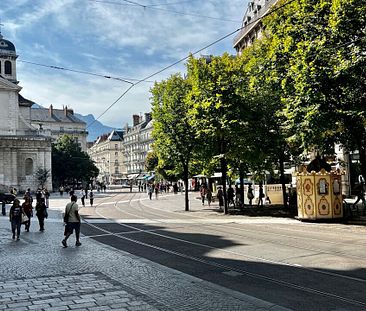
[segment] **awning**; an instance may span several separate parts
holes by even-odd
[[[243,182],[244,185],[248,184],[252,184],[252,181],[248,180],[250,179],[245,179],[244,177]],[[238,178],[235,182],[235,184],[240,184],[240,178]]]
[[[192,177],[197,178],[203,178],[207,176],[200,174],[199,174]]]
[[[150,175],[147,179],[148,181],[154,179],[155,177],[153,174],[151,177]]]
[[[222,173],[220,172],[216,172],[216,174],[215,172],[213,176],[210,177],[213,178],[221,178],[222,177]]]
[[[140,174],[131,174],[126,177],[129,179],[133,179],[137,178]]]

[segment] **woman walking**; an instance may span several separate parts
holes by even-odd
[[[210,189],[209,190],[209,186],[206,191],[206,196],[208,204],[209,208],[210,207],[212,200],[212,193]]]
[[[90,205],[91,206],[93,206],[94,198],[94,194],[92,190],[91,190],[89,195]]]
[[[44,198],[40,198],[40,199],[36,204],[36,208],[35,206],[36,211],[36,215],[38,219],[40,228],[39,231],[44,231],[44,219],[47,218],[47,209],[46,207]]]
[[[224,196],[223,192],[222,187],[218,187],[217,196],[219,203],[219,210],[220,212],[223,211],[224,203]]]
[[[28,233],[29,232],[31,220],[31,217],[33,217],[33,209],[30,197],[27,196],[25,197],[25,201],[22,205],[22,211],[27,215],[28,219],[29,220],[24,223],[25,225],[25,229]]]
[[[15,239],[15,236],[17,241],[20,240],[20,233],[22,218],[22,208],[18,199],[14,199],[13,204],[10,209],[9,215],[11,224],[12,234],[12,239]]]

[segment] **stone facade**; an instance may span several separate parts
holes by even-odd
[[[133,115],[133,126],[130,127],[126,125],[124,137],[124,141],[123,145],[124,149],[125,163],[127,170],[127,174],[137,174],[146,173],[145,164],[146,156],[152,149],[153,137],[152,139],[153,121],[150,113],[145,113],[144,117],[137,115]]]
[[[21,191],[30,188],[35,189],[39,186],[34,174],[39,169],[49,170],[51,174],[51,138],[44,133],[42,133],[25,120],[22,114],[20,113],[22,105],[29,105],[20,94],[21,89],[16,78],[16,61],[17,57],[14,45],[0,34],[0,141],[0,186],[6,190],[10,187],[14,187]],[[45,186],[51,190],[51,175]]]
[[[94,161],[100,172],[98,177],[98,181],[103,182],[109,184],[118,184],[125,177],[127,172],[126,168],[124,164],[123,145],[123,131],[114,130],[110,134],[101,136],[97,138],[96,142],[88,149],[88,153],[91,159]]]
[[[61,109],[54,109],[52,105],[48,108],[24,108],[20,110],[25,119],[29,121],[31,125],[40,130],[48,133],[52,138],[54,142],[60,137],[66,134],[71,136],[80,146],[82,151],[87,151],[87,147],[86,145],[88,133],[86,129],[86,123],[76,117],[73,110],[66,106]]]

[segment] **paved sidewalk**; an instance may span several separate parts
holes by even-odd
[[[22,232],[20,241],[12,240],[8,216],[0,216],[0,310],[127,310],[131,311],[142,310],[237,310],[289,310],[270,303],[216,285],[107,246],[90,239],[82,239],[82,247],[74,247],[74,235],[69,238],[69,247],[65,249],[60,245],[63,234],[63,225],[60,211],[69,198],[51,198],[51,208],[45,226],[45,232],[39,232],[38,221],[33,217],[30,232]]]

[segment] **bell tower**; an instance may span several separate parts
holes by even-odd
[[[18,56],[16,53],[16,50],[14,44],[9,41],[4,39],[0,29],[0,75],[4,78],[11,82],[16,84],[18,83],[16,73],[16,60]],[[1,23],[0,26],[1,28]]]

